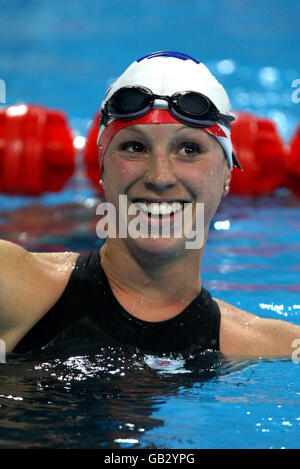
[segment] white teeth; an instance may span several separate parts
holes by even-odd
[[[168,202],[159,203],[143,202],[136,202],[135,205],[144,212],[148,213],[149,214],[158,216],[159,215],[168,215],[176,212],[183,209],[183,203],[179,202],[168,203]]]

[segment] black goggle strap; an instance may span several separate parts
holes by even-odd
[[[224,125],[230,129],[231,127],[231,122],[236,119],[234,118],[236,117],[229,115],[225,115],[220,113],[218,117],[217,122]]]
[[[100,116],[99,129],[102,125],[107,126],[109,119],[110,116],[106,109],[106,104],[105,107],[101,109],[100,114]]]
[[[241,170],[243,171],[243,169],[241,165],[234,152],[232,152],[232,158],[233,164]]]

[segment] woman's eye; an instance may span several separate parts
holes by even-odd
[[[128,141],[130,142],[125,142],[121,144],[121,150],[122,150],[134,153],[143,152],[146,150],[144,145],[142,143],[135,141]]]
[[[180,153],[186,155],[191,155],[191,156],[195,155],[204,151],[203,147],[198,144],[191,142],[185,142],[180,145],[179,150]]]

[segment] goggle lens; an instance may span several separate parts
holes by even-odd
[[[186,93],[178,94],[174,96],[175,106],[177,111],[182,113],[186,115],[190,115],[191,117],[195,117],[205,115],[209,110],[209,101],[203,96],[197,93],[191,92]]]
[[[126,116],[126,115],[141,111],[147,107],[149,103],[149,95],[141,89],[128,88],[123,88],[119,89],[113,96],[113,99],[110,99],[108,103],[108,112],[113,114],[122,115]]]

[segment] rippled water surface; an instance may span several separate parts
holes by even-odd
[[[82,346],[72,342],[67,347],[50,349],[34,355],[9,355],[6,363],[0,365],[0,447],[27,448],[214,448],[299,448],[300,426],[300,393],[299,364],[289,360],[233,362],[211,353],[185,359],[179,356],[161,357],[145,355],[135,350],[110,346]],[[299,200],[286,192],[268,197],[252,199],[228,197],[213,221],[203,266],[203,282],[213,295],[261,316],[287,320],[300,326],[299,277],[300,264],[299,225]],[[94,235],[96,198],[89,197],[80,202],[58,206],[30,205],[21,209],[2,211],[0,215],[2,236],[36,251],[97,249],[101,244]]]
[[[148,356],[135,350],[100,344],[95,346],[71,343],[63,349],[58,347],[32,355],[8,355],[6,363],[0,363],[0,448],[300,448],[300,365],[291,360],[230,361],[211,353],[189,358]],[[212,3],[189,0],[183,3],[175,1],[114,1],[51,2],[51,9],[46,2],[31,0],[23,2],[1,0],[0,79],[5,80],[8,104],[23,101],[61,109],[67,113],[74,132],[84,136],[107,86],[131,61],[150,52],[163,49],[180,50],[204,61],[227,88],[235,110],[246,110],[274,119],[284,140],[289,141],[300,119],[299,104],[291,102],[292,82],[300,77],[299,60],[299,2],[256,0],[250,3],[218,0]],[[203,263],[202,283],[213,295],[259,316],[286,320],[300,325],[299,275],[300,271],[299,216],[299,199],[282,190],[269,197],[257,198],[228,197],[213,221]],[[0,237],[17,243],[32,251],[53,251],[70,250],[83,252],[101,247],[95,234],[97,197],[84,177],[80,166],[74,178],[60,194],[46,194],[38,198],[0,196]]]
[[[299,386],[295,381],[298,373],[297,365],[286,361],[266,362],[225,362],[211,354],[188,360],[184,363],[179,359],[160,359],[126,350],[109,348],[88,350],[78,353],[70,348],[68,353],[53,352],[32,357],[10,357],[6,365],[1,367],[1,415],[0,431],[2,448],[225,448],[298,447],[300,416],[298,412],[300,391]]]

